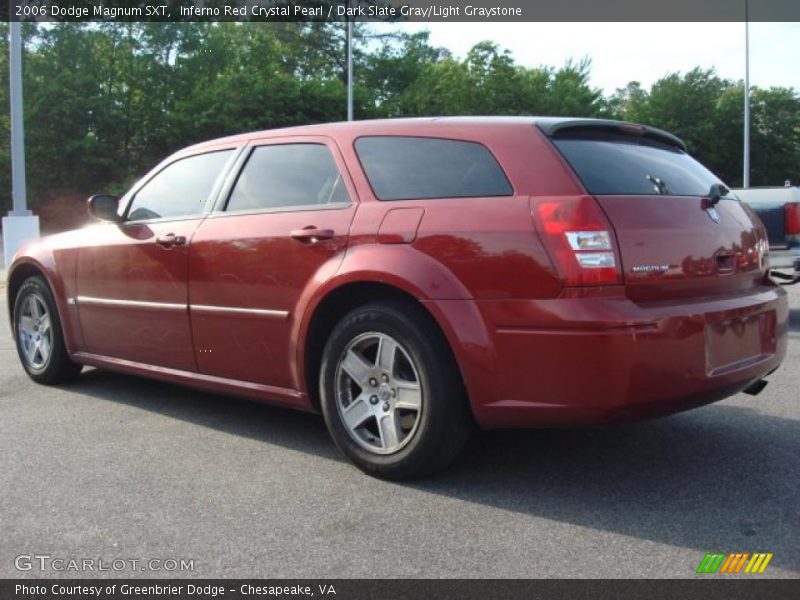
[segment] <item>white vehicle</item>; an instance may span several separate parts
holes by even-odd
[[[795,277],[800,275],[800,187],[787,185],[782,187],[756,187],[744,189],[733,189],[732,192],[741,200],[749,205],[759,216],[766,228],[770,247],[770,268],[775,269],[792,269]]]

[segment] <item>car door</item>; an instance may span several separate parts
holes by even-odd
[[[201,373],[290,389],[294,388],[292,358],[297,350],[290,345],[290,332],[298,299],[312,278],[331,276],[342,261],[347,244],[349,228],[355,212],[354,191],[338,147],[328,138],[304,136],[252,142],[244,154],[240,171],[230,177],[219,206],[199,227],[194,237],[190,259],[190,314],[198,367]]]
[[[86,349],[89,353],[177,369],[196,371],[188,312],[188,260],[190,243],[195,230],[210,208],[236,150],[228,148],[179,158],[161,166],[123,200],[123,220],[119,223],[103,223],[86,230],[87,244],[81,247],[78,254],[76,302]]]

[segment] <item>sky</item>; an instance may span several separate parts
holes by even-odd
[[[461,59],[475,43],[484,40],[494,41],[502,48],[510,50],[518,63],[527,67],[560,66],[570,58],[577,60],[588,56],[592,61],[591,83],[609,94],[635,79],[646,87],[669,72],[686,72],[697,66],[705,68],[713,67],[721,77],[736,80],[743,79],[745,71],[745,24],[740,23],[487,23],[443,22],[392,24],[392,28],[401,28],[410,32],[428,29],[431,33],[431,43],[448,49]],[[791,87],[800,92],[800,23],[750,23],[750,84],[760,87]]]

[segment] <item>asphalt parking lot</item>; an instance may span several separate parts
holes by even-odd
[[[319,417],[87,368],[79,382],[55,389],[32,384],[19,365],[7,322],[4,289],[0,303],[0,577],[74,577],[94,574],[15,569],[15,556],[36,554],[69,559],[191,559],[195,568],[189,572],[107,571],[110,576],[269,577],[691,577],[706,552],[774,552],[774,557],[763,577],[799,577],[800,561],[800,285],[793,289],[789,356],[758,398],[740,395],[717,404],[656,421],[605,430],[489,432],[476,435],[463,458],[449,471],[424,481],[396,485],[367,478],[338,455]]]

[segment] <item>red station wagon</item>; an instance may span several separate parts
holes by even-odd
[[[36,241],[20,251],[9,270],[7,289],[15,339],[23,366],[35,382],[54,383],[75,377],[85,364],[253,398],[307,411],[321,411],[335,443],[358,467],[374,475],[396,479],[424,474],[447,465],[462,449],[474,424],[484,428],[563,426],[667,414],[725,398],[742,390],[757,394],[786,353],[788,309],[785,292],[769,279],[766,235],[760,222],[713,174],[688,155],[680,139],[650,127],[615,121],[561,118],[424,118],[330,124],[244,134],[192,146],[168,157],[120,199],[102,194],[89,199],[89,212],[102,223]]]

